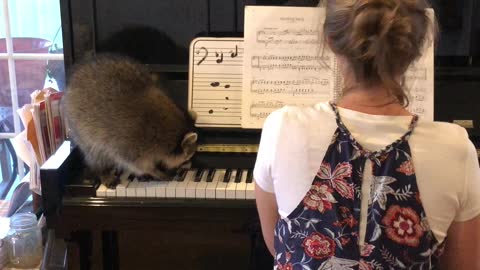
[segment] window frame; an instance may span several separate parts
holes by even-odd
[[[0,20],[3,18],[6,43],[6,53],[0,53],[0,60],[7,60],[9,77],[10,88],[14,126],[14,133],[0,133],[0,139],[11,139],[18,135],[21,131],[20,118],[18,114],[16,113],[19,107],[18,101],[15,62],[17,60],[55,60],[64,61],[64,54],[32,53],[15,53],[13,50],[13,38],[11,34],[11,25],[9,5],[8,0],[1,0],[3,8],[3,16],[0,16]],[[24,176],[24,163],[18,158],[18,174],[21,180]]]

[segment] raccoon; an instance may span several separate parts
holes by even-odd
[[[67,90],[62,101],[62,109],[70,129],[70,136],[83,153],[86,163],[92,171],[101,176],[102,183],[110,187],[115,186],[119,179],[111,174],[112,170],[128,172],[138,176],[146,175],[163,180],[167,179],[181,166],[188,162],[196,151],[197,136],[192,115],[178,107],[166,94],[162,89],[161,82],[154,78],[146,67],[133,59],[116,55],[100,55],[89,61],[75,67],[67,86]]]

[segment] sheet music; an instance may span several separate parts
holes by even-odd
[[[416,61],[407,71],[405,75],[405,86],[408,92],[409,99],[410,103],[408,109],[410,112],[414,113],[427,120],[434,121],[434,55],[433,40],[428,40],[421,58]],[[433,9],[429,9],[428,14],[431,18],[435,17]]]
[[[309,106],[324,101],[335,100],[340,96],[343,85],[343,80],[337,69],[335,55],[324,45],[323,36],[323,23],[325,16],[325,8],[297,7],[280,7],[246,6],[245,11],[245,32],[242,107],[242,128],[261,128],[266,117],[273,111],[286,105]],[[429,46],[423,57],[408,70],[406,78],[406,87],[411,90],[411,94],[409,110],[433,121],[433,47]]]
[[[299,7],[298,8],[247,6],[245,10],[245,45],[243,79],[244,89],[242,97],[242,128],[261,128],[264,120],[271,112],[286,105],[308,106],[323,101],[329,100],[333,93],[335,85],[335,62],[334,55],[327,49],[323,47],[322,32],[322,20],[324,13],[324,9]]]
[[[197,115],[196,126],[201,127],[241,127],[242,74],[243,56],[243,38],[197,38],[192,41],[190,46],[189,95],[189,110],[193,110]]]

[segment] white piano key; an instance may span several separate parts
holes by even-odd
[[[106,193],[107,187],[103,184],[102,184],[97,188],[96,192],[96,196],[99,197],[106,197]]]
[[[255,199],[255,183],[253,182],[251,183],[247,183],[246,186],[246,199]]]
[[[106,197],[116,197],[116,189],[114,188],[107,188],[105,193],[106,195]]]
[[[224,177],[226,173],[226,169],[223,173],[224,174],[219,175],[218,184],[217,182],[216,191],[216,199],[225,199],[226,197],[226,193],[225,195],[226,188],[228,183],[225,183],[224,181]]]
[[[127,188],[126,189],[126,196],[129,197],[136,197],[136,187],[139,182],[135,179],[136,180],[131,181]]]
[[[156,187],[158,183],[157,181],[149,181],[151,182],[147,182],[146,189],[146,197],[151,198],[155,198],[156,196]]]
[[[155,185],[155,189],[156,197],[159,198],[165,198],[166,196],[166,188],[170,182],[168,181],[158,181],[156,187]]]
[[[243,170],[241,179],[240,183],[237,183],[236,190],[235,198],[238,199],[246,199],[246,192],[247,184],[246,182],[248,170]]]
[[[195,198],[196,196],[196,189],[198,182],[195,182],[195,178],[197,171],[196,169],[194,172],[194,173],[189,176],[187,173],[186,181],[188,179],[186,190],[186,198]],[[203,172],[202,177],[204,173],[205,175],[205,172]],[[197,170],[201,170],[203,169],[199,169]],[[190,171],[189,172],[190,174]]]
[[[195,171],[196,170],[192,169],[188,171],[183,180],[184,181],[178,182],[178,184],[176,186],[176,193],[175,197],[178,198],[185,198],[186,196],[186,190],[188,182],[192,179],[195,173]]]
[[[249,170],[247,176],[247,182],[246,195],[246,199],[255,199],[255,183],[253,177],[253,171],[251,170]]]
[[[136,195],[134,196],[141,198],[145,198],[146,196],[146,189],[148,182],[143,181],[139,181],[136,186],[135,191]]]
[[[215,171],[215,173],[212,182],[208,182],[207,186],[205,190],[205,197],[208,199],[215,199],[216,197],[216,190],[219,179],[223,179],[224,173],[225,175],[225,170],[223,169],[219,169]]]
[[[176,186],[179,182],[172,180],[173,181],[169,181],[165,189],[165,197],[168,198],[175,198],[175,190]]]
[[[120,175],[120,180],[119,184],[116,187],[116,197],[126,197],[126,189],[130,182],[128,179],[128,173],[127,175],[126,173],[121,176]]]
[[[235,183],[236,173],[237,175],[237,171],[236,169],[232,169],[232,171],[229,182],[227,184],[225,191],[225,195],[226,199],[235,199],[236,189],[237,183]]]
[[[206,188],[209,183],[208,184],[207,179],[209,172],[209,170],[206,170],[202,176],[202,177],[201,181],[197,183],[195,195],[195,198],[200,199],[205,199],[206,197]]]

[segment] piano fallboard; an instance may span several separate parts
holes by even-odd
[[[118,230],[141,229],[164,230],[186,231],[199,230],[200,223],[213,230],[222,231],[228,227],[228,231],[246,232],[248,224],[257,223],[257,217],[254,200],[237,201],[229,200],[189,200],[175,199],[171,200],[165,199],[133,199],[127,198],[123,199],[111,198],[88,198],[68,197],[63,199],[61,219],[57,227],[58,235],[63,236],[64,232],[79,230]],[[176,224],[172,228],[172,223]],[[192,227],[193,223],[197,225]]]

